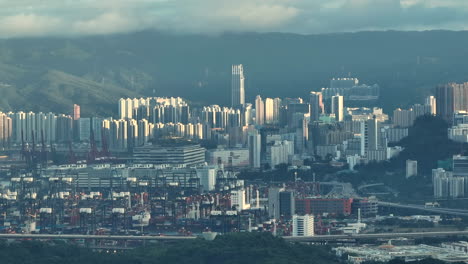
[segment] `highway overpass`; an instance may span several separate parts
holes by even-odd
[[[456,209],[447,208],[435,207],[426,207],[422,205],[403,204],[380,201],[378,202],[379,206],[389,207],[400,208],[416,210],[424,211],[433,213],[451,215],[464,216],[468,216],[468,210]]]
[[[367,240],[380,239],[403,238],[419,238],[442,237],[449,237],[453,236],[462,237],[468,237],[468,231],[445,231],[443,232],[423,232],[401,233],[389,233],[367,234],[341,235],[320,235],[309,237],[283,237],[286,241],[293,242],[330,242],[342,240]]]
[[[120,235],[90,235],[68,234],[6,234],[0,234],[0,239],[32,239],[55,240],[78,240],[82,239],[91,240],[101,240],[124,241],[170,241],[187,240],[196,239],[196,236],[142,236]]]
[[[342,240],[363,240],[401,238],[399,237],[410,238],[446,237],[456,236],[461,237],[468,237],[468,231],[444,231],[440,232],[424,232],[402,233],[388,233],[366,234],[342,235],[320,235],[308,237],[283,237],[286,241],[295,242],[330,242]],[[44,234],[0,234],[0,239],[19,239],[30,240],[34,239],[47,240],[78,240],[82,239],[89,240],[124,241],[171,241],[192,240],[198,238],[195,236],[139,236],[117,235],[72,235]]]

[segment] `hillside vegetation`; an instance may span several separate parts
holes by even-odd
[[[0,110],[32,110],[70,112],[72,102],[80,104],[85,115],[96,112],[106,115],[117,110],[117,99],[122,96],[182,96],[194,102],[206,104],[229,104],[230,72],[231,64],[243,63],[245,68],[247,100],[252,101],[256,95],[288,97],[299,96],[307,98],[309,92],[327,86],[330,78],[353,76],[368,84],[379,83],[382,89],[382,99],[378,104],[389,111],[396,107],[406,107],[411,103],[422,102],[424,96],[429,95],[437,84],[453,81],[459,82],[468,81],[468,32],[433,31],[421,32],[369,32],[317,35],[301,35],[277,33],[253,33],[210,35],[173,35],[150,31],[135,33],[77,38],[29,38],[0,40],[0,83],[8,85],[0,85]]]
[[[204,263],[233,264],[257,263],[280,264],[285,263],[298,264],[302,263],[327,264],[339,263],[329,248],[318,246],[297,245],[286,242],[280,238],[276,238],[269,234],[239,233],[217,237],[213,242],[199,239],[185,242],[163,243],[120,253],[98,253],[84,248],[80,248],[62,243],[54,245],[50,245],[34,242],[27,242],[8,244],[0,244],[0,256],[2,263],[15,264],[40,264],[44,263],[51,264],[73,263],[100,264],[110,263],[115,264],[123,263],[128,264],[169,264],[173,263],[182,264]]]

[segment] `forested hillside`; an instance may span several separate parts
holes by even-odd
[[[71,102],[81,104],[84,114],[94,113],[109,114],[117,110],[117,99],[122,96],[182,96],[196,103],[211,104],[228,104],[230,96],[230,64],[243,63],[245,68],[247,100],[251,102],[257,93],[266,96],[307,96],[309,92],[328,85],[330,78],[353,76],[368,84],[378,83],[382,89],[382,100],[378,103],[389,111],[396,107],[405,107],[414,102],[422,102],[424,96],[430,94],[437,84],[452,81],[460,82],[468,81],[468,32],[435,31],[417,32],[370,32],[316,35],[301,35],[277,33],[253,33],[210,35],[174,35],[148,31],[135,33],[77,38],[37,38],[0,40],[0,107],[3,111],[23,109],[27,110],[64,112],[69,111]],[[399,96],[404,91],[405,97]]]

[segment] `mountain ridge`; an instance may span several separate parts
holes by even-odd
[[[368,84],[378,83],[382,89],[382,99],[377,103],[388,112],[397,107],[407,107],[412,103],[421,103],[425,95],[431,94],[436,85],[451,81],[460,82],[468,80],[468,31],[440,31],[406,32],[398,31],[343,33],[312,35],[301,35],[286,33],[229,33],[217,35],[180,35],[151,31],[133,33],[75,38],[29,38],[0,40],[0,82],[12,86],[1,88],[0,110],[32,110],[69,112],[73,103],[81,104],[84,115],[107,115],[116,114],[118,97],[151,96],[180,96],[201,104],[214,104],[229,105],[230,73],[231,64],[243,63],[245,68],[247,101],[253,101],[254,95],[288,97],[300,96],[306,98],[309,92],[328,86],[329,78],[353,76]],[[49,102],[34,99],[38,95],[50,98]],[[65,87],[62,93],[58,87]]]

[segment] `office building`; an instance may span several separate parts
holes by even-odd
[[[238,65],[232,65],[232,73],[231,94],[231,107],[234,108],[243,108],[245,105],[245,82],[243,66],[244,65],[240,64]]]
[[[292,225],[292,236],[295,237],[305,237],[314,236],[314,217],[315,216],[306,214],[302,216],[298,215],[293,215],[292,220],[293,224]]]
[[[337,215],[350,215],[351,213],[353,199],[337,198],[324,198],[308,197],[306,198],[299,198],[295,200],[296,208],[296,212],[299,214],[307,214],[320,215],[324,214]]]
[[[268,190],[268,216],[273,219],[279,219],[280,217],[280,213],[279,196],[280,192],[284,190],[283,188],[275,187],[270,187]]]
[[[398,108],[399,109],[394,110],[393,115],[393,124],[397,127],[406,128],[412,126],[414,122],[415,118],[415,114],[412,109],[407,110]]]
[[[449,193],[451,198],[464,198],[465,196],[465,182],[467,178],[465,177],[452,177],[450,178],[449,179]]]
[[[451,122],[453,117],[454,112],[462,110],[463,111],[468,111],[468,83],[456,84],[458,83],[448,83],[450,84],[441,85],[436,88],[436,100],[437,114],[449,122]]]
[[[249,148],[240,148],[238,149],[216,149],[208,150],[206,154],[206,159],[209,165],[222,165],[226,168],[244,168],[249,167],[250,163],[249,156]]]
[[[270,98],[266,98],[264,104],[265,108],[264,106],[265,114],[264,112],[265,120],[265,124],[270,124],[270,125],[274,123],[274,100]]]
[[[294,156],[294,142],[285,140],[281,141],[275,141],[272,146],[268,146],[267,151],[269,158],[268,158],[271,168],[275,168],[275,166],[282,164],[289,164],[289,159],[293,154]]]
[[[264,102],[259,94],[258,96],[257,94],[255,101],[255,110],[256,124],[259,125],[264,125],[265,121],[265,109]]]
[[[88,142],[90,141],[91,131],[91,118],[81,118],[75,121],[78,125],[78,138],[80,142]]]
[[[464,176],[464,169],[460,167],[466,166],[465,161],[461,161],[458,165],[457,171],[458,175],[453,172],[448,172],[441,168],[435,169],[432,170],[432,180],[433,184],[434,198],[461,198],[465,197],[465,193],[467,181],[468,177]]]
[[[397,108],[399,109],[394,110],[393,117],[393,123],[396,127],[400,127],[404,128],[412,126],[417,118],[426,115],[431,115],[432,110],[430,105],[426,105],[416,104],[411,107],[409,110]]]
[[[376,118],[365,121],[361,121],[361,156],[366,156],[369,150],[379,150],[380,148],[380,140],[379,142],[380,136],[378,126],[380,126]]]
[[[256,131],[250,133],[248,137],[249,157],[249,162],[251,167],[254,168],[260,168],[261,166],[261,135]]]
[[[275,99],[270,98],[266,98],[263,103],[264,103],[264,123],[270,125],[275,125],[279,123],[280,119],[281,99],[279,98],[273,98]],[[261,108],[261,104],[259,101],[258,107],[259,109]],[[256,104],[257,106],[257,102],[256,100]]]
[[[416,176],[418,172],[417,171],[417,161],[413,160],[407,160],[406,163],[406,178],[413,177],[411,176]]]
[[[202,192],[209,192],[215,190],[216,182],[217,171],[216,167],[199,167],[201,168],[196,168],[196,172],[197,176],[200,180],[200,183]]]
[[[91,120],[91,132],[94,138],[95,142],[97,142],[102,143],[103,135],[102,133],[103,129],[103,121],[104,119],[100,117],[92,117]]]
[[[279,124],[280,120],[280,113],[282,105],[282,100],[279,98],[274,98],[273,101],[273,124]]]
[[[138,138],[137,142],[137,146],[142,146],[149,142],[149,140],[150,140],[153,128],[154,125],[149,123],[148,120],[144,119],[138,121],[138,134],[137,138]]]
[[[81,117],[81,110],[79,105],[75,104],[73,106],[73,120],[79,120]]]
[[[433,96],[430,96],[426,97],[425,105],[429,106],[430,108],[430,114],[432,115],[436,115],[437,113],[437,107],[436,98]]]
[[[133,108],[133,103],[132,99],[128,98],[121,98],[119,101],[119,118],[122,119],[128,118],[132,118]]]
[[[315,154],[321,158],[323,160],[327,160],[329,156],[330,157],[333,158],[337,157],[338,151],[338,145],[317,145],[315,149]]]
[[[116,149],[123,150],[127,150],[128,148],[128,132],[129,132],[128,128],[128,124],[127,120],[122,120],[116,120],[117,129],[116,132],[117,136],[116,141]]]
[[[132,157],[134,163],[141,164],[167,164],[177,166],[192,166],[202,164],[205,162],[205,152],[206,150],[198,145],[187,145],[180,143],[182,144],[173,144],[165,146],[163,145],[147,145],[139,147],[134,148]]]
[[[138,124],[137,120],[133,119],[129,119],[131,120],[127,120],[127,148],[131,151],[134,147],[138,145],[138,135],[139,133]]]
[[[408,136],[409,131],[408,128],[392,127],[387,126],[383,128],[382,127],[384,135],[388,143],[394,143],[398,142],[404,138]]]
[[[346,151],[347,156],[346,157],[346,162],[347,160],[349,170],[354,171],[354,168],[358,165],[364,164],[366,162],[365,158],[364,158],[359,155],[355,153],[349,153],[349,151]],[[351,154],[353,155],[350,155]]]
[[[254,118],[254,114],[253,105],[249,103],[246,103],[245,108],[244,106],[244,110],[242,113],[242,125],[249,126],[247,125],[252,125],[254,124],[253,120]]]
[[[468,156],[455,155],[454,157],[453,155],[453,176],[455,176],[468,177]]]
[[[366,217],[367,216],[376,216],[378,213],[378,200],[374,197],[372,198],[353,198],[351,208],[351,213],[354,215],[358,216],[360,211],[361,215]]]
[[[454,112],[454,113],[452,125],[455,126],[462,124],[468,124],[468,112],[466,111],[458,111]]]
[[[207,125],[211,128],[221,128],[223,129],[235,127],[240,127],[242,123],[242,114],[240,109],[236,109],[224,107],[220,107],[219,105],[210,105],[212,106],[203,107],[201,114],[201,122]]]
[[[441,168],[437,168],[439,169],[433,169],[432,172],[432,176],[433,190],[434,198],[445,198],[449,196],[449,186],[450,178],[452,178],[452,173],[446,171]]]
[[[57,129],[56,136],[56,141],[59,143],[68,143],[72,141],[73,129],[72,130],[73,124],[73,119],[71,116],[63,115],[64,114],[57,116],[56,125]]]
[[[320,92],[311,92],[310,95],[310,113],[311,121],[318,121],[320,117],[320,115],[324,113],[324,107],[322,93]]]
[[[24,133],[28,132],[26,130],[25,132],[26,126],[26,113],[20,111],[10,115],[11,119],[12,117],[12,122],[14,139],[16,143],[22,143],[22,142],[24,138]]]
[[[331,113],[335,115],[335,120],[339,122],[343,121],[344,119],[344,97],[340,95],[336,95],[331,97]]]
[[[448,128],[448,138],[451,140],[458,142],[464,143],[468,143],[468,124],[459,124]]]
[[[250,209],[250,203],[249,205],[246,201],[246,193],[245,189],[238,189],[240,190],[235,190],[231,191],[231,206],[236,210],[240,212],[240,211]]]
[[[347,107],[345,117],[346,121],[344,122],[355,121],[364,121],[370,119],[375,118],[380,122],[385,122],[390,119],[389,118],[387,114],[383,113],[383,109],[381,108],[375,107],[371,108],[361,107],[354,107],[356,108]]]
[[[26,142],[33,142],[35,139],[36,143],[38,139],[37,137],[36,119],[36,114],[33,112],[29,112],[27,113],[26,114],[26,124],[24,136]]]
[[[290,103],[287,105],[286,112],[286,118],[287,120],[286,124],[289,132],[295,132],[298,128],[302,129],[303,125],[304,118],[307,116],[308,119],[311,120],[310,115],[310,108],[309,104],[303,103]]]
[[[335,78],[330,81],[330,88],[322,88],[321,92],[322,91],[324,99],[329,99],[337,94],[344,96],[344,100],[357,101],[365,102],[366,101],[374,101],[378,99],[380,94],[380,87],[376,84],[372,85],[368,85],[364,84],[359,85],[359,80],[355,78]]]
[[[3,149],[8,148],[11,142],[12,132],[12,120],[7,114],[0,112],[0,149]]]
[[[285,190],[284,188],[276,187],[270,187],[268,190],[268,214],[270,218],[278,220],[282,217],[290,220],[293,215],[294,215],[296,210],[295,205],[295,199],[293,191]]]
[[[317,147],[322,146],[329,146],[343,144],[346,140],[354,139],[354,132],[349,131],[344,124],[335,123],[329,124],[321,122],[313,122],[308,125],[308,148],[310,152],[317,154]],[[360,123],[355,123],[359,125],[357,130],[357,134],[361,132],[361,127]]]
[[[118,103],[119,113],[119,119],[134,119],[138,121],[144,119],[145,119],[152,123],[181,123],[185,124],[188,123],[191,116],[190,108],[185,100],[179,97],[149,97],[147,98],[121,98]]]
[[[416,120],[419,117],[426,115],[432,115],[432,110],[431,105],[421,104],[415,104],[411,106],[414,112],[414,116]]]
[[[286,190],[284,191],[279,192],[279,213],[280,217],[287,219],[291,219],[291,218],[295,213],[295,200],[294,193],[295,192]]]
[[[335,89],[339,89],[350,88],[358,85],[359,84],[359,80],[356,78],[334,78],[330,80],[330,88]]]

